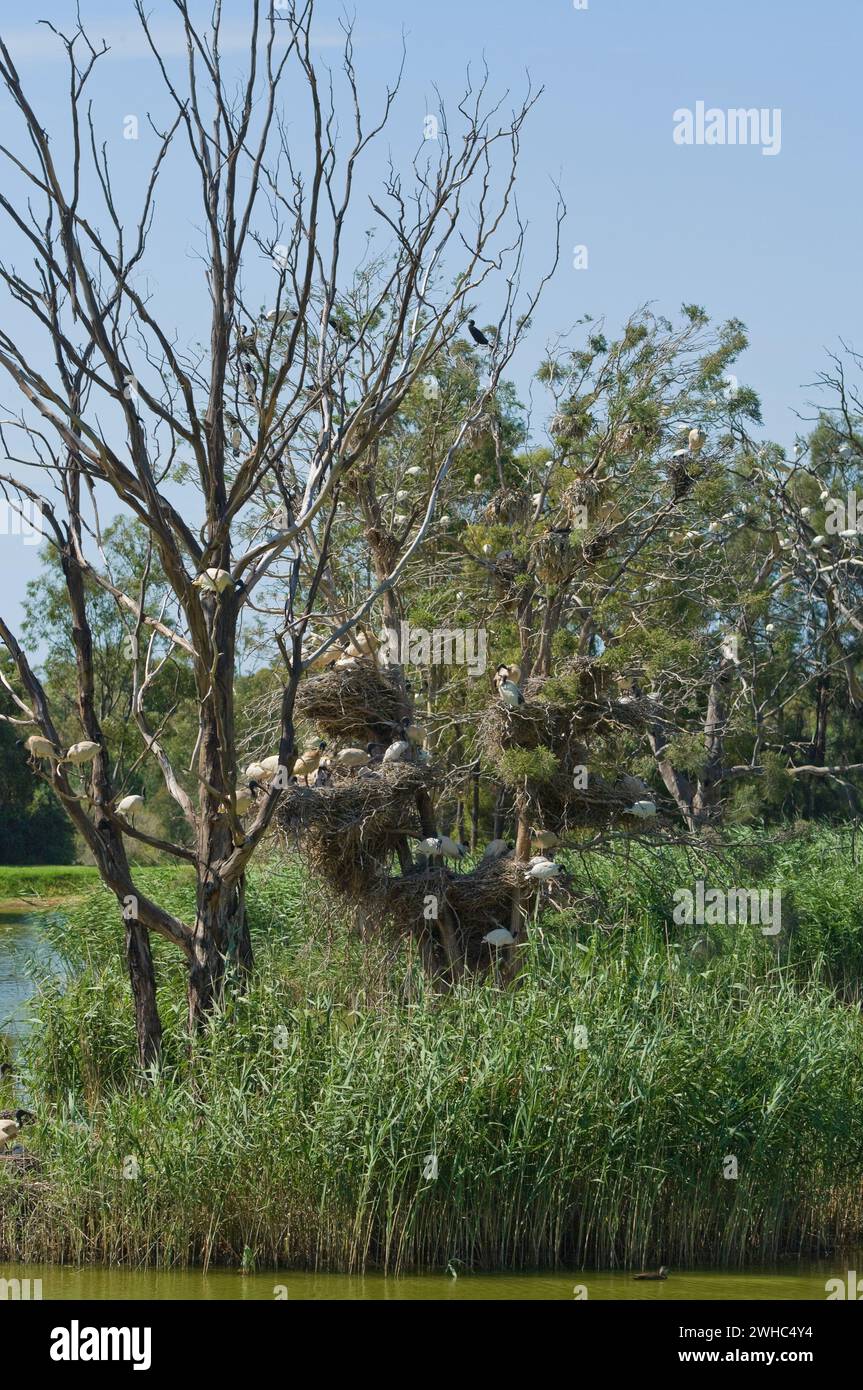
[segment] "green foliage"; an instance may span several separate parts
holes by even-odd
[[[559,760],[550,749],[543,747],[533,749],[513,748],[505,750],[498,762],[498,770],[502,781],[509,787],[522,786],[526,781],[538,784],[551,781],[556,775],[559,769]]]
[[[72,863],[75,858],[75,840],[69,821],[49,787],[37,781],[27,763],[25,750],[17,746],[15,727],[0,721],[0,865],[18,865]],[[12,703],[4,691],[0,690],[0,713],[13,713]]]

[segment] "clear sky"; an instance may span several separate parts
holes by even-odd
[[[806,388],[839,338],[862,347],[860,274],[861,136],[859,65],[863,27],[862,0],[588,0],[581,10],[570,0],[539,0],[532,5],[503,0],[435,0],[431,3],[360,0],[356,7],[356,60],[365,93],[373,100],[398,64],[405,29],[407,68],[391,132],[361,176],[361,190],[373,190],[388,148],[397,162],[415,148],[434,83],[446,99],[457,96],[467,62],[486,59],[495,85],[520,93],[527,73],[546,90],[525,131],[518,197],[531,222],[528,275],[546,264],[553,203],[549,180],[558,180],[568,206],[562,261],[513,372],[523,393],[546,340],[588,312],[614,326],[646,300],[672,315],[683,301],[703,303],[714,318],[739,317],[748,325],[752,344],[739,375],[762,394],[767,435],[789,445],[798,426],[793,412],[814,397]],[[146,109],[157,84],[128,0],[80,0],[92,35],[104,35],[113,49],[94,88],[97,118],[129,179],[149,151],[122,145],[123,116]],[[6,1],[0,26],[34,104],[62,146],[65,72],[47,31],[35,26],[36,15],[69,27],[71,0],[42,0],[16,8]],[[757,146],[675,144],[674,112],[700,103],[716,108],[755,107],[781,111],[781,150],[769,157]],[[187,231],[160,245],[152,282],[159,301],[169,300],[180,331],[197,335],[201,268],[192,253],[198,234],[190,215]],[[16,624],[26,579],[37,569],[37,549],[0,534],[0,603]],[[331,58],[342,6],[318,0],[319,62]],[[242,41],[247,0],[225,0],[229,43]],[[160,198],[182,208],[184,171],[168,165]],[[149,9],[170,45],[173,7],[169,0],[150,0]],[[587,245],[589,269],[573,269],[572,247]],[[493,321],[497,305],[482,305],[480,321]],[[15,396],[4,380],[0,400],[8,406]],[[0,103],[5,144],[8,112]]]

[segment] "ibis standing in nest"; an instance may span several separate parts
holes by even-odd
[[[544,882],[559,876],[563,871],[561,865],[543,855],[533,857],[525,873],[528,878],[535,881]]]
[[[361,767],[367,766],[370,761],[370,755],[368,748],[364,749],[349,747],[340,750],[336,758],[338,765],[352,773]]]
[[[309,777],[317,771],[323,753],[327,747],[326,741],[320,740],[315,747],[303,751],[294,763],[293,768],[293,776],[303,777],[307,786]]]
[[[4,1112],[4,1116],[0,1120],[0,1148],[5,1148],[14,1141],[27,1119],[32,1117],[25,1110],[19,1109],[13,1112]]]
[[[501,664],[497,669],[494,680],[499,696],[504,703],[511,708],[516,708],[525,703],[523,694],[520,688],[510,676],[509,667]]]
[[[531,827],[530,831],[531,843],[542,850],[552,850],[561,844],[560,839],[556,833],[552,831]]]
[[[454,859],[459,862],[469,852],[468,847],[445,835],[427,837],[420,841],[417,847],[417,852],[427,858],[437,857]]]
[[[493,839],[486,847],[483,853],[481,862],[487,862],[499,859],[512,852],[512,847],[509,843],[502,839]]]
[[[404,730],[401,726],[394,734],[391,742],[384,753],[382,760],[383,764],[401,762],[411,753],[411,744],[409,740],[403,737]]]

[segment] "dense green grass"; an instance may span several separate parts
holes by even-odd
[[[0,900],[27,897],[56,898],[75,894],[98,883],[98,874],[95,867],[75,865],[45,866],[45,865],[22,867],[0,866]]]
[[[564,1263],[761,1264],[786,1251],[815,1251],[863,1236],[863,1026],[857,1000],[863,919],[850,838],[833,832],[795,846],[762,847],[753,837],[704,875],[713,884],[781,883],[788,902],[789,928],[777,942],[747,928],[680,929],[670,921],[671,889],[702,873],[681,854],[634,852],[626,862],[575,868],[589,897],[573,912],[546,915],[527,948],[520,989],[467,985],[445,998],[427,989],[407,948],[353,936],[296,866],[257,874],[249,895],[259,972],[247,996],[235,1001],[190,1059],[183,1041],[183,975],[175,955],[159,946],[160,997],[167,1038],[164,1071],[150,1088],[127,1086],[135,1046],[114,910],[100,892],[81,902],[59,940],[73,974],[65,989],[46,981],[27,1055],[28,1082],[42,1121],[31,1140],[46,1166],[32,1190],[10,1184],[0,1203],[0,1249],[6,1256],[168,1263],[239,1259],[247,1246],[261,1262],[352,1268],[536,1267]],[[189,886],[173,876],[162,894],[175,908],[189,907]],[[723,1177],[724,1160],[734,1155],[739,1177]]]

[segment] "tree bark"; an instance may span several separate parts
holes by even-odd
[[[145,1069],[159,1062],[161,1054],[162,1026],[157,1006],[155,971],[148,932],[136,919],[125,921],[125,951],[135,1011],[138,1057],[141,1067]]]

